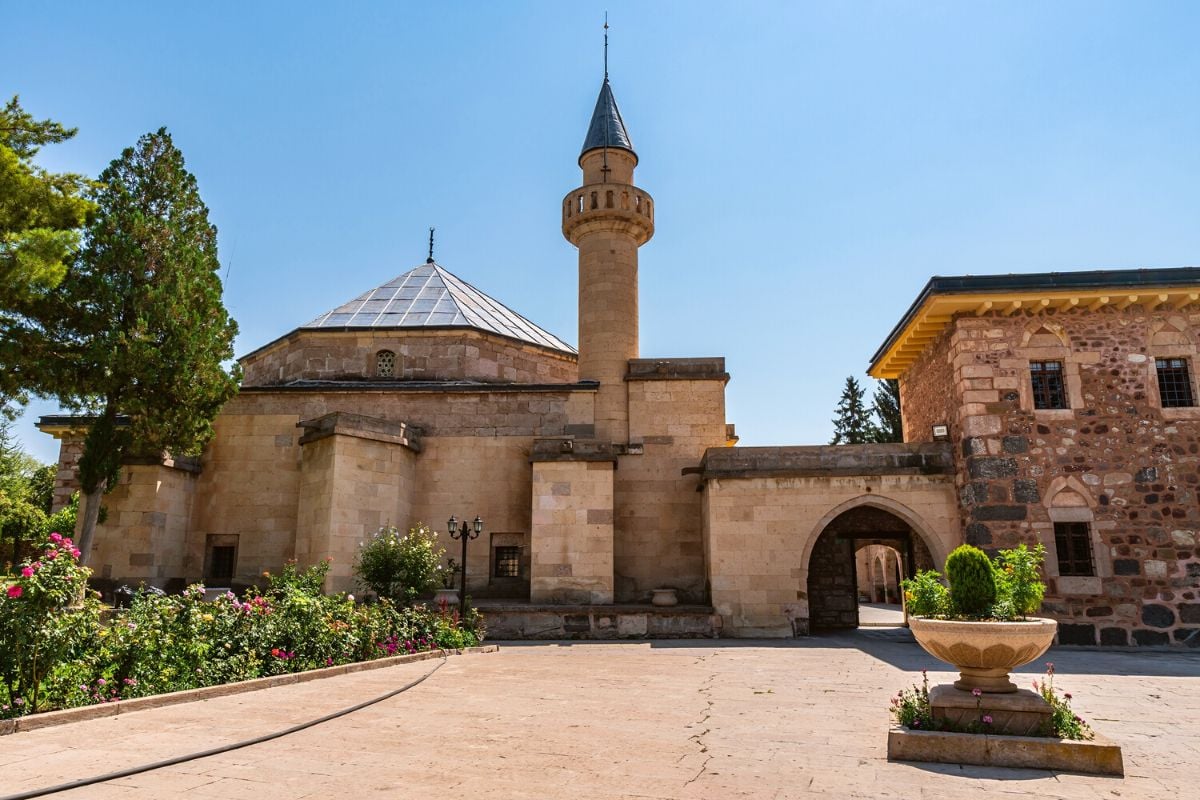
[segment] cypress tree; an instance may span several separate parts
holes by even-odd
[[[212,420],[237,388],[241,373],[236,364],[227,368],[237,327],[222,304],[216,232],[183,157],[164,128],[141,137],[102,173],[93,196],[98,208],[80,254],[56,292],[48,315],[59,337],[57,357],[49,365],[60,400],[70,408],[93,416],[79,465],[83,523],[78,543],[86,562],[105,489],[114,483],[122,458],[131,455],[196,454],[212,436]]]

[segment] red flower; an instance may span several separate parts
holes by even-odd
[[[7,596],[14,599],[22,596],[23,592],[22,587],[16,585],[8,586],[7,592]]]

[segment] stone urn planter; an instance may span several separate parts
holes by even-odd
[[[1057,621],[1039,618],[1008,622],[990,621],[964,621],[913,617],[908,620],[910,628],[918,643],[933,656],[955,666],[961,675],[953,686],[966,692],[977,688],[986,693],[1016,693],[1019,689],[1009,678],[1009,671],[1039,658],[1050,647],[1057,629]]]
[[[676,590],[671,588],[652,589],[652,594],[651,603],[655,606],[665,607],[677,605],[678,601]]]
[[[454,588],[438,588],[433,599],[433,603],[435,607],[440,607],[444,604],[447,606],[459,606],[459,600],[458,590]]]

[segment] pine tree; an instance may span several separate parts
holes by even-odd
[[[94,197],[99,209],[87,228],[85,245],[55,294],[42,331],[58,334],[57,354],[43,363],[55,386],[55,394],[67,407],[93,416],[79,465],[83,522],[78,543],[86,563],[105,488],[113,483],[123,456],[197,453],[212,436],[212,420],[238,387],[239,367],[226,368],[237,327],[222,304],[216,231],[181,154],[164,128],[141,138],[102,173]]]
[[[871,441],[883,443],[904,441],[899,388],[899,382],[895,379],[885,379],[877,382],[872,405],[873,419]]]
[[[871,441],[871,422],[863,403],[864,391],[853,376],[848,376],[836,410],[836,415],[833,420],[834,432],[831,444],[859,444]]]
[[[26,320],[30,303],[58,285],[79,243],[79,231],[93,205],[81,194],[89,183],[79,175],[49,173],[32,162],[42,146],[68,140],[77,132],[51,120],[36,120],[22,109],[16,96],[0,109],[0,403],[9,417],[14,414],[4,402],[13,398],[23,401],[28,391],[39,391],[39,373],[30,367],[30,347],[37,343],[28,339]]]

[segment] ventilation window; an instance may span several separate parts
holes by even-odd
[[[520,546],[497,546],[495,550],[495,578],[516,578],[520,576]]]
[[[1195,406],[1191,383],[1188,360],[1183,358],[1158,358],[1156,363],[1158,382],[1162,407],[1166,408],[1177,407],[1190,407]]]
[[[1031,361],[1030,366],[1031,380],[1033,392],[1033,403],[1035,409],[1068,409],[1065,396],[1062,363],[1057,361]]]
[[[381,350],[376,355],[376,377],[387,378],[395,377],[395,371],[396,357],[394,352],[387,350]]]
[[[1085,522],[1054,522],[1054,531],[1060,576],[1095,576],[1089,525]]]

